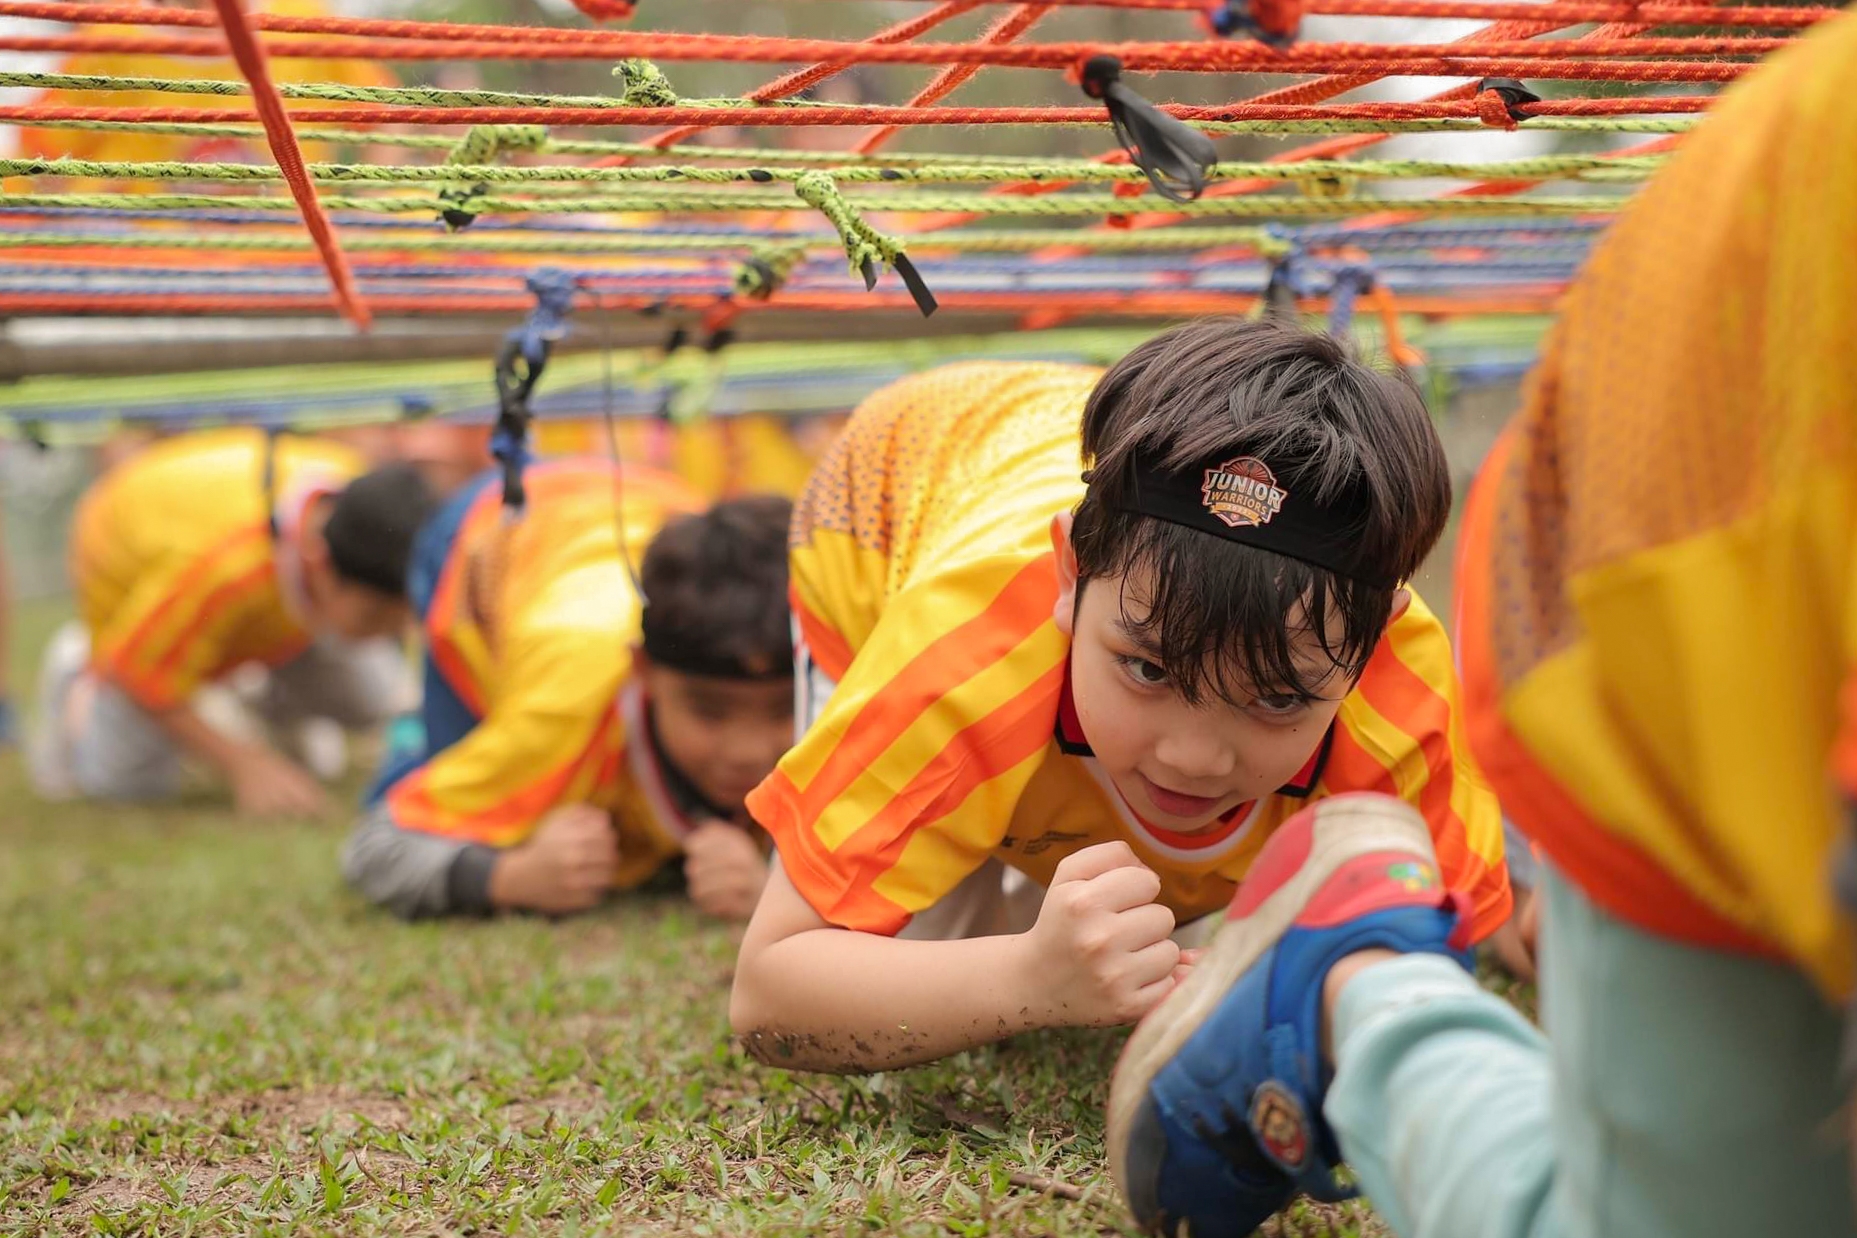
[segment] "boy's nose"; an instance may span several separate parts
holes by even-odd
[[[1160,765],[1176,774],[1184,781],[1202,782],[1228,778],[1237,767],[1236,750],[1212,729],[1202,725],[1173,731],[1163,736],[1155,748],[1155,758]],[[1175,790],[1190,791],[1190,787],[1176,787]]]

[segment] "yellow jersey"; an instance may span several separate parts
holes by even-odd
[[[365,469],[361,456],[341,446],[308,438],[279,434],[268,449],[264,430],[244,428],[185,434],[158,442],[110,471],[91,488],[81,503],[74,522],[71,569],[83,617],[91,635],[93,669],[151,711],[179,707],[203,684],[249,661],[276,665],[301,653],[309,643],[297,548],[305,512],[316,498],[340,489]],[[274,453],[270,493],[275,507],[267,506],[266,451]]]
[[[1847,89],[1857,69],[1857,19],[1837,17],[1742,80],[1614,226],[1570,291],[1518,418],[1485,467],[1464,522],[1459,629],[1474,745],[1506,807],[1556,865],[1606,910],[1651,932],[1692,943],[1777,956],[1807,971],[1829,995],[1849,994],[1854,974],[1851,929],[1832,902],[1827,871],[1846,811],[1831,775],[1857,795],[1857,699],[1849,679],[1857,648],[1857,128]]]
[[[1240,808],[1212,830],[1188,837],[1142,822],[1067,728],[1068,639],[1051,619],[1059,588],[1051,539],[1053,518],[1081,500],[1079,417],[1098,370],[1050,364],[977,363],[946,367],[899,382],[868,399],[812,478],[796,510],[790,568],[794,610],[812,658],[837,684],[813,726],[749,800],[751,812],[776,840],[787,876],[824,918],[843,927],[891,935],[993,856],[1046,884],[1065,855],[1120,838],[1163,878],[1161,899],[1182,921],[1224,908],[1269,833],[1315,797],[1364,789],[1396,794],[1417,806],[1432,826],[1444,875],[1471,899],[1478,939],[1505,920],[1510,906],[1497,805],[1462,745],[1451,652],[1438,620],[1418,601],[1392,627],[1306,770],[1301,794],[1274,794]]]
[[[551,808],[589,802],[612,811],[620,837],[620,887],[636,886],[679,852],[688,829],[648,737],[647,704],[628,681],[633,649],[640,639],[640,605],[627,562],[636,567],[655,533],[670,517],[704,509],[702,499],[674,477],[629,465],[618,479],[605,460],[542,461],[526,470],[527,509],[517,518],[504,514],[500,484],[482,485],[459,523],[422,624],[431,660],[478,723],[466,736],[393,785],[386,797],[391,817],[401,827],[496,846],[520,844]]]

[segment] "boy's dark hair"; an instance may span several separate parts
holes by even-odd
[[[418,469],[409,464],[392,464],[375,469],[353,480],[336,497],[322,532],[333,568],[340,577],[395,599],[407,596],[406,580],[415,536],[436,508],[438,500]]]
[[[1367,367],[1341,340],[1272,322],[1206,318],[1138,345],[1108,371],[1093,390],[1082,417],[1082,448],[1091,483],[1075,514],[1072,536],[1081,578],[1138,575],[1148,613],[1129,628],[1153,648],[1176,691],[1195,704],[1209,691],[1235,704],[1258,692],[1318,696],[1327,671],[1297,666],[1292,643],[1299,629],[1313,622],[1324,652],[1350,682],[1364,667],[1389,620],[1394,589],[1416,571],[1444,529],[1452,501],[1448,464],[1420,394],[1408,378]],[[1165,476],[1197,495],[1208,461],[1250,455],[1267,462],[1286,493],[1360,513],[1347,528],[1348,561],[1328,568],[1133,511],[1136,470]]]
[[[765,495],[722,501],[703,514],[682,517],[664,526],[650,544],[641,564],[640,583],[647,599],[642,618],[642,646],[653,663],[684,673],[731,679],[767,679],[792,675],[792,641],[789,618],[787,540],[793,505],[784,497]]]

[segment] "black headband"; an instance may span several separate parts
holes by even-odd
[[[771,660],[766,666],[751,666],[739,658],[706,652],[701,653],[690,647],[691,643],[663,630],[663,625],[652,622],[651,607],[644,607],[640,647],[653,664],[682,674],[699,677],[739,681],[760,682],[790,679],[793,673],[791,657]]]
[[[1243,453],[1218,457],[1183,473],[1163,473],[1138,460],[1122,509],[1286,556],[1378,588],[1396,588],[1398,578],[1375,572],[1358,561],[1358,539],[1368,511],[1368,495],[1360,487],[1349,487],[1327,504],[1319,503],[1311,495],[1286,488],[1265,461]]]

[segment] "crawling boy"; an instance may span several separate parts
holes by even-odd
[[[281,739],[297,723],[323,717],[357,730],[389,719],[409,689],[396,643],[410,618],[402,584],[413,536],[433,502],[415,471],[392,465],[366,474],[361,456],[330,442],[248,428],[178,435],[117,464],[86,493],[75,520],[71,568],[82,614],[46,648],[39,693],[41,716],[29,758],[34,785],[44,795],[144,801],[171,796],[182,787],[183,757],[193,757],[224,776],[242,814],[312,814],[325,808],[325,796],[312,775],[277,747],[209,720],[195,705],[198,690],[248,664],[269,668],[257,711]]]
[[[1441,533],[1451,501],[1445,459],[1422,402],[1407,382],[1356,363],[1334,339],[1263,323],[1207,319],[1147,341],[1107,372],[1045,364],[962,364],[903,381],[869,399],[811,480],[794,519],[791,588],[799,632],[801,740],[748,802],[777,843],[780,862],[743,943],[731,1018],[755,1054],[783,1066],[870,1071],[932,1059],[1033,1027],[1130,1023],[1171,989],[1182,960],[1175,927],[1223,908],[1270,833],[1309,801],[1371,789],[1404,798],[1425,816],[1448,882],[1472,906],[1468,935],[1482,939],[1509,910],[1496,803],[1462,748],[1450,651],[1438,621],[1404,585]]]
[[[791,504],[777,497],[730,500],[705,511],[699,496],[670,475],[585,458],[530,466],[521,516],[506,513],[501,486],[488,474],[457,493],[419,535],[409,584],[427,644],[422,745],[382,775],[344,852],[346,876],[365,896],[407,918],[513,910],[563,915],[591,908],[611,891],[637,887],[680,855],[698,907],[723,917],[745,919],[765,880],[766,862],[742,804],[791,739],[792,690],[784,544]]]

